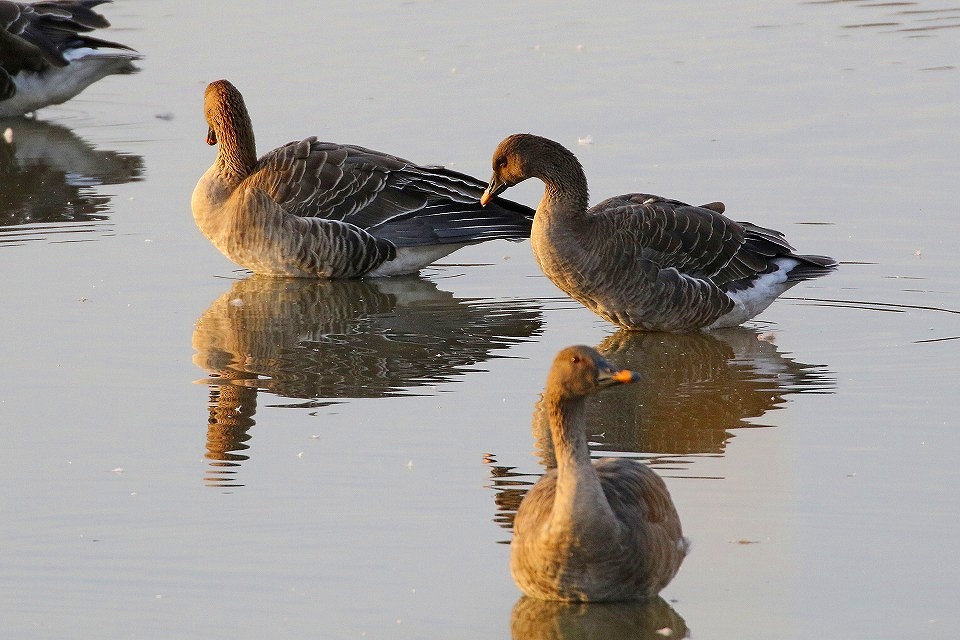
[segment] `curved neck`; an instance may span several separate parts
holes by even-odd
[[[256,164],[256,154],[255,139],[251,121],[245,110],[239,113],[230,113],[220,120],[215,130],[218,147],[218,154],[216,162],[219,172],[229,181],[238,183],[251,174]]]
[[[538,176],[545,184],[544,195],[538,207],[538,211],[544,210],[554,217],[576,218],[584,215],[588,207],[588,189],[586,177],[581,165],[574,157],[561,156],[554,161],[547,164]]]

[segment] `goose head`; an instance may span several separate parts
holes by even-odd
[[[582,168],[574,154],[557,142],[531,134],[514,134],[501,141],[493,154],[492,163],[493,173],[489,183],[480,200],[481,204],[485,205],[506,189],[532,177],[539,178],[549,185],[562,184],[570,176],[584,180]]]
[[[220,157],[226,167],[238,173],[248,173],[256,162],[255,141],[252,123],[242,95],[232,83],[221,79],[209,84],[205,92],[204,109],[208,130],[206,141],[209,145],[220,144]]]
[[[637,382],[640,374],[624,369],[620,369],[604,358],[591,347],[580,345],[564,348],[555,358],[548,376],[545,394],[561,400],[581,399],[591,394],[615,385]]]

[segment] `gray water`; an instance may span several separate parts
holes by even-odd
[[[955,397],[960,366],[960,226],[960,7],[942,0],[910,2],[529,3],[380,2],[117,2],[102,8],[114,25],[105,35],[142,51],[142,73],[102,81],[65,105],[40,111],[38,121],[12,120],[18,164],[0,186],[3,362],[0,372],[0,633],[9,638],[555,638],[589,623],[600,637],[659,637],[656,628],[700,638],[956,638],[960,584],[960,432]],[[800,251],[835,256],[844,262],[838,273],[797,287],[744,328],[705,336],[625,335],[563,296],[538,270],[527,243],[493,242],[458,252],[416,278],[362,283],[279,282],[250,277],[220,255],[194,228],[188,197],[216,152],[205,145],[201,103],[206,82],[228,77],[247,97],[261,151],[310,135],[370,147],[488,178],[491,151],[505,134],[527,130],[561,141],[579,154],[594,200],[636,190],[692,201],[724,200],[729,216],[782,230]],[[647,383],[609,393],[591,408],[596,451],[645,459],[665,477],[694,548],[675,579],[650,606],[565,608],[521,601],[508,573],[509,522],[523,492],[543,470],[535,409],[551,357],[572,342],[602,346],[616,361],[647,373]],[[507,194],[535,206],[541,186],[530,181]]]

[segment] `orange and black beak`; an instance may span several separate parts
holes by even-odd
[[[641,374],[627,369],[619,369],[608,361],[603,360],[596,363],[598,371],[597,382],[601,387],[605,387],[620,384],[626,384],[638,382]]]
[[[215,133],[212,128],[208,128],[208,132],[206,138],[206,143],[212,146],[217,144],[217,138]]]

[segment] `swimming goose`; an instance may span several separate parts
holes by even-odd
[[[515,134],[502,141],[493,154],[493,174],[481,202],[530,177],[540,178],[546,186],[534,219],[531,244],[540,268],[559,288],[607,320],[626,329],[684,331],[736,326],[754,317],[770,305],[775,298],[800,281],[823,276],[836,268],[837,262],[830,257],[795,254],[782,233],[744,222],[735,222],[725,217],[722,202],[696,206],[650,194],[631,194],[612,197],[588,209],[587,183],[582,167],[572,152],[552,140],[528,134]]]
[[[0,117],[19,116],[49,105],[60,104],[74,97],[91,84],[109,75],[133,73],[138,70],[132,62],[141,57],[132,49],[124,45],[83,35],[95,29],[109,27],[109,22],[92,8],[110,0],[51,0],[29,4],[0,0]]]
[[[628,370],[619,370],[588,346],[573,346],[560,351],[551,367],[543,397],[548,410],[557,468],[547,472],[525,496],[515,517],[510,563],[513,578],[524,594],[537,599],[587,602],[641,600],[656,596],[676,574],[690,546],[682,534],[679,518],[664,481],[646,465],[626,458],[606,458],[592,463],[586,434],[585,403],[587,395],[617,384],[636,382],[638,375]]]
[[[470,176],[439,167],[421,166],[391,155],[356,146],[322,142],[312,137],[286,144],[257,159],[252,124],[240,92],[225,79],[208,85],[205,96],[205,112],[209,128],[207,143],[219,145],[217,159],[196,185],[192,201],[193,216],[202,233],[229,259],[257,273],[279,276],[322,278],[346,278],[410,274],[461,247],[491,239],[519,239],[529,237],[533,210],[499,198],[486,209],[477,202],[486,184]]]

